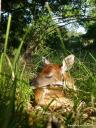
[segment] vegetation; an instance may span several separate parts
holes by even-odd
[[[29,127],[38,128],[45,128],[50,114],[49,110],[45,109],[39,110],[34,109],[34,107],[30,106],[30,100],[34,105],[34,93],[32,88],[30,85],[30,79],[36,76],[36,74],[40,69],[42,64],[41,60],[42,56],[47,57],[55,63],[61,63],[61,59],[63,59],[66,55],[71,53],[75,54],[76,58],[76,62],[72,72],[71,72],[76,82],[76,85],[78,90],[76,96],[73,97],[74,104],[74,108],[72,112],[67,114],[59,110],[55,112],[51,112],[67,127],[73,127],[73,126],[85,128],[87,126],[91,128],[96,126],[96,35],[95,37],[96,29],[96,4],[95,0],[72,0],[48,1],[50,2],[39,0],[18,0],[11,1],[2,0],[2,13],[1,15],[2,19],[1,23],[2,29],[1,27],[0,58],[0,127],[3,128],[31,128]],[[86,34],[82,34],[75,31],[81,24],[86,30]],[[72,25],[70,28],[70,23]],[[71,31],[68,29],[72,29]],[[62,24],[59,23],[62,22]]]

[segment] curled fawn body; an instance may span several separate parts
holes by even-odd
[[[56,109],[60,108],[64,106],[67,108],[70,106],[71,108],[73,105],[73,103],[71,99],[66,97],[64,91],[66,89],[70,89],[75,90],[74,80],[73,79],[68,72],[70,70],[74,63],[74,55],[72,54],[68,56],[63,60],[62,65],[50,63],[47,59],[43,58],[44,64],[44,66],[42,70],[32,82],[32,85],[35,86],[35,93],[34,91],[35,97],[35,101],[37,105],[42,106],[49,106],[49,108],[53,110]]]

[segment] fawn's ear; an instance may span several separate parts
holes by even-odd
[[[48,60],[44,57],[42,57],[42,62],[45,64],[50,64],[50,61]]]
[[[63,60],[63,64],[61,68],[63,74],[66,70],[67,71],[70,70],[72,67],[74,63],[74,58],[76,57],[72,54],[68,56]]]

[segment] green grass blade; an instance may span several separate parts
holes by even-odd
[[[14,80],[15,76],[11,62],[8,56],[6,54],[6,58],[8,62],[8,64],[11,70],[12,76],[12,80]]]
[[[16,66],[16,62],[17,62],[20,55],[20,52],[25,40],[27,35],[29,32],[31,28],[30,26],[29,28],[23,37],[23,38],[18,49],[14,58],[13,65],[14,70]]]
[[[94,61],[95,62],[96,62],[96,58],[90,53],[88,54],[91,56]]]
[[[3,60],[4,54],[2,52],[0,60],[0,74],[2,71]]]
[[[65,54],[66,54],[66,51],[63,39],[59,28],[58,27],[58,26],[52,18],[53,23],[56,27],[56,30],[58,34],[59,40],[60,38],[61,45],[63,49]],[[52,14],[52,11],[47,1],[46,3],[46,7],[51,17],[52,17],[51,12]]]
[[[11,15],[9,14],[7,26],[6,34],[5,41],[4,50],[4,54],[6,54],[7,47],[8,43],[9,31],[10,31],[11,19]]]
[[[5,40],[4,49],[4,53],[1,54],[0,63],[0,74],[2,71],[2,67],[4,59],[4,55],[6,54],[8,42],[9,33],[10,29],[11,21],[11,15],[9,14],[7,26]]]

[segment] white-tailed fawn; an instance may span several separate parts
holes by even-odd
[[[44,65],[42,70],[41,71],[37,76],[37,77],[33,79],[32,84],[35,88],[34,91],[35,99],[35,103],[40,106],[49,106],[49,109],[57,109],[63,107],[63,106],[67,108],[68,106],[72,107],[73,105],[73,103],[71,99],[66,97],[64,90],[68,90],[66,89],[72,90],[76,90],[76,88],[74,84],[74,81],[69,72],[69,71],[72,67],[74,63],[74,58],[76,57],[72,54],[68,56],[63,60],[62,65],[50,63],[46,58],[43,58]]]

